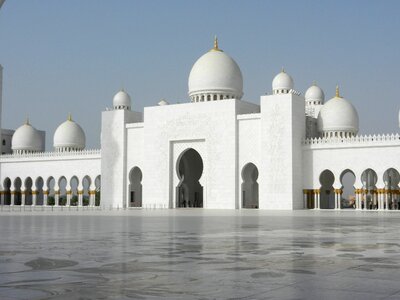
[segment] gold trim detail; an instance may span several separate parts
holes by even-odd
[[[214,38],[214,43],[213,48],[209,51],[213,51],[224,52],[220,49],[219,48],[218,43],[218,39],[216,35]]]

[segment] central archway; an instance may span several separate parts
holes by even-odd
[[[247,163],[243,168],[242,173],[242,177],[243,181],[241,185],[242,191],[242,208],[259,208],[259,196],[258,194],[259,188],[257,180],[258,178],[258,170],[256,166],[252,163]]]
[[[142,207],[142,179],[143,177],[141,169],[139,167],[136,167],[132,168],[129,174],[129,183],[130,181],[129,188],[130,193],[129,198],[129,207]]]
[[[323,209],[334,209],[335,207],[335,197],[333,185],[335,180],[334,174],[329,170],[324,170],[321,174],[319,179],[321,184],[320,191],[320,208]]]
[[[176,207],[192,207],[203,208],[203,188],[199,181],[202,175],[203,171],[203,161],[200,155],[197,151],[192,148],[189,148],[183,152],[180,156],[177,161],[177,173],[179,180],[178,186],[176,188]]]

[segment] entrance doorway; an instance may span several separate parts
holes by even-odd
[[[199,153],[194,149],[190,148],[183,152],[178,159],[177,164],[177,174],[180,181],[176,189],[176,207],[192,207],[203,208],[203,188],[199,181],[202,175],[203,171],[203,162],[201,157]]]
[[[243,168],[242,173],[242,177],[243,181],[241,185],[242,191],[242,208],[259,208],[259,188],[257,180],[258,178],[258,170],[256,166],[252,163],[247,163]]]

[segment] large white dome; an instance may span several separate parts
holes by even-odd
[[[12,137],[12,150],[16,152],[36,152],[43,151],[42,146],[41,136],[38,130],[36,129],[27,121],[24,125],[20,126],[14,133]]]
[[[60,151],[81,150],[85,149],[85,140],[86,142],[85,134],[83,130],[80,125],[73,121],[71,117],[69,116],[68,120],[59,125],[55,132],[53,142],[55,149]]]
[[[305,94],[305,100],[310,102],[312,101],[316,101],[322,103],[324,102],[325,98],[324,92],[323,91],[320,87],[315,84],[317,83],[313,83],[313,85],[307,89],[306,93]]]
[[[117,92],[113,98],[113,105],[114,109],[121,109],[130,110],[131,108],[131,99],[128,93],[127,93],[122,89],[118,93]]]
[[[322,107],[318,116],[318,130],[323,133],[330,132],[345,132],[350,133],[353,135],[357,135],[359,128],[359,119],[358,114],[356,110],[352,104],[347,100],[339,96],[339,92],[337,87],[336,96],[325,103]]]
[[[203,95],[203,101],[212,100],[219,100],[223,98],[232,98],[241,99],[243,95],[243,80],[241,70],[235,61],[223,51],[218,48],[217,40],[215,40],[214,48],[202,56],[196,61],[191,70],[188,81],[189,95],[192,101],[200,101]]]
[[[280,73],[275,76],[272,82],[272,89],[274,94],[287,93],[294,88],[294,82],[291,76],[288,74],[282,69]]]

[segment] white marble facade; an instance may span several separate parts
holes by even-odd
[[[1,205],[99,206],[103,208],[125,208],[132,207],[155,208],[197,207],[223,209],[257,208],[271,210],[318,209],[399,210],[400,135],[396,134],[365,136],[358,135],[359,118],[355,107],[341,95],[338,86],[334,98],[325,102],[325,93],[314,83],[303,95],[294,89],[294,80],[283,69],[273,80],[271,93],[260,97],[259,104],[243,101],[243,75],[234,60],[221,50],[216,39],[213,48],[202,56],[194,65],[189,77],[189,102],[182,104],[170,104],[163,100],[156,106],[146,107],[143,113],[133,111],[135,104],[126,91],[118,91],[113,100],[113,109],[102,112],[101,150],[85,150],[85,137],[83,129],[70,117],[59,126],[54,136],[54,152],[44,152],[44,135],[27,122],[15,131],[12,140],[12,153],[0,156]]]

